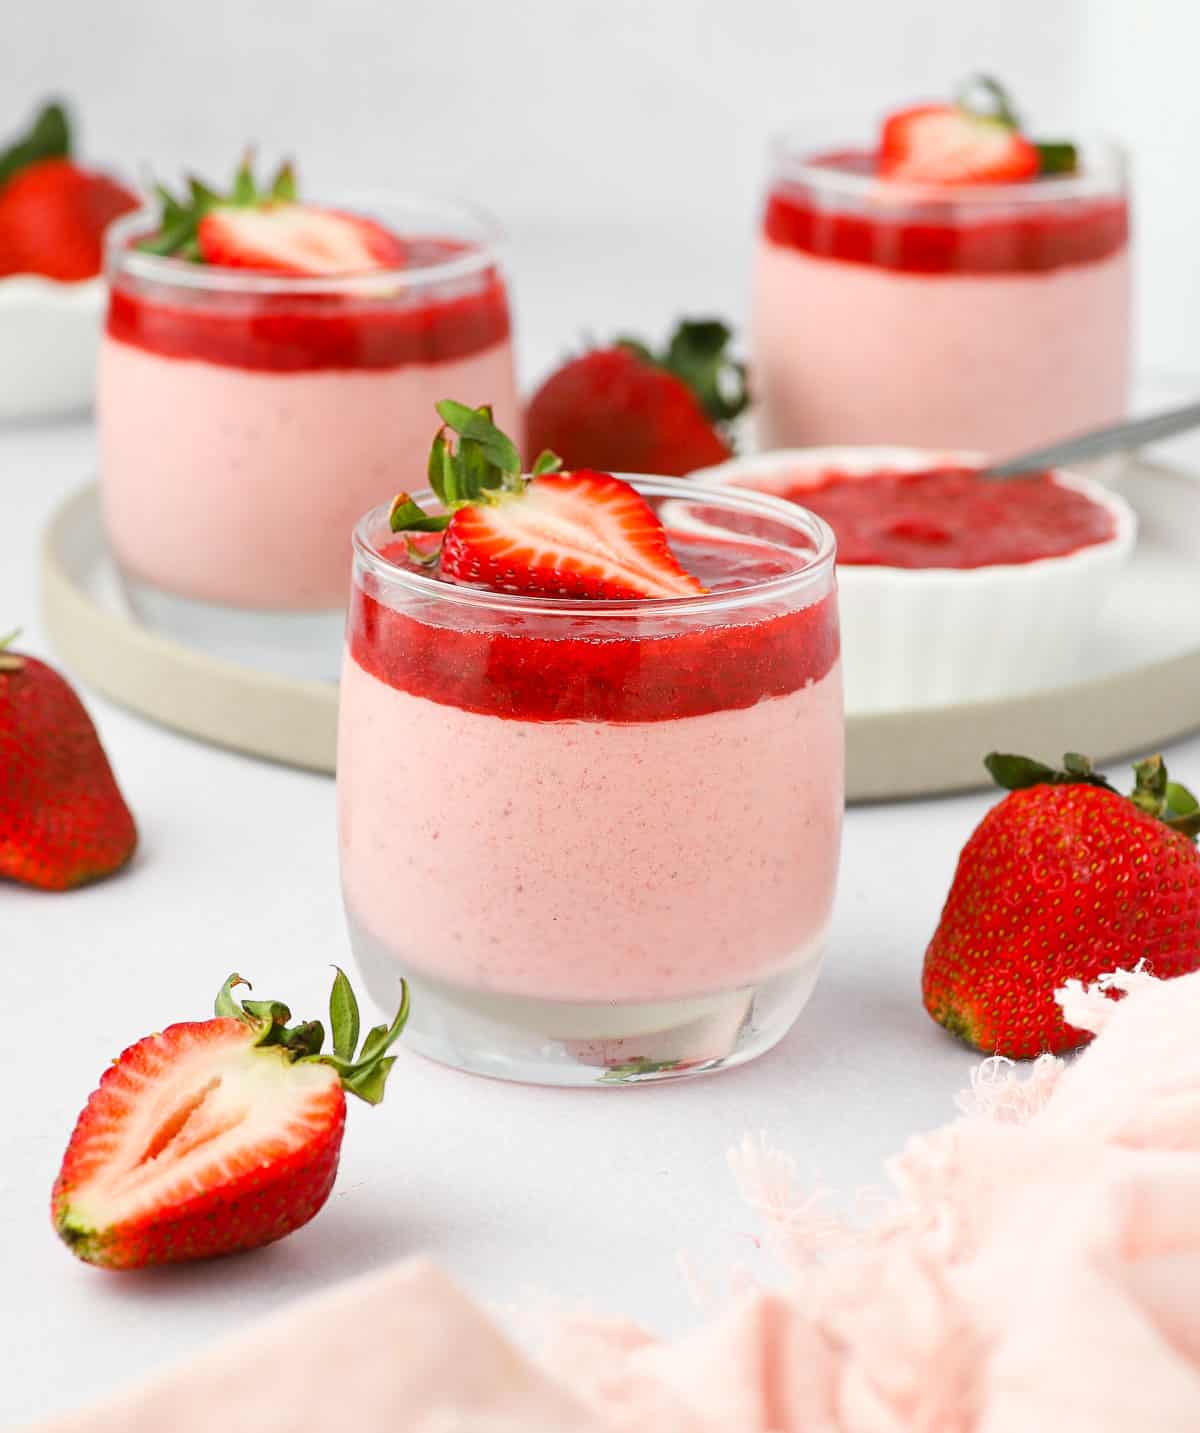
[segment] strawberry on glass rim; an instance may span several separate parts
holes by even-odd
[[[1078,155],[1072,143],[1036,142],[1026,138],[1007,91],[993,78],[978,75],[964,85],[954,103],[926,103],[895,112],[886,117],[880,137],[877,166],[880,177],[917,183],[956,185],[1017,183],[1043,175],[1074,172]]]
[[[409,553],[417,563],[438,566],[442,578],[495,591],[538,596],[595,599],[666,598],[698,595],[706,591],[672,553],[663,524],[646,500],[630,484],[609,474],[590,471],[562,472],[557,454],[542,451],[526,477],[515,444],[492,423],[492,409],[445,400],[435,406],[444,423],[433,441],[428,468],[429,483],[444,511],[430,514],[405,491],[397,495],[389,512],[392,532],[443,533],[439,544],[409,540]]]
[[[229,193],[221,194],[196,177],[188,180],[188,196],[178,200],[161,185],[155,187],[163,209],[159,233],[140,242],[142,251],[221,267],[297,276],[344,276],[396,268],[405,263],[406,247],[396,235],[370,218],[299,201],[292,163],[284,162],[271,181],[261,187],[255,178],[251,154],[242,160]]]
[[[291,1011],[279,1001],[234,1001],[233,990],[249,982],[232,973],[220,989],[211,1020],[173,1024],[131,1045],[107,1069],[78,1119],[52,1193],[54,1229],[74,1255],[91,1264],[119,1270],[206,1258],[254,1248],[280,1239],[308,1222],[322,1208],[335,1182],[345,1124],[347,1092],[372,1105],[380,1103],[395,1057],[387,1053],[403,1030],[409,1013],[407,987],[393,1021],[370,1029],[359,1047],[360,1016],[355,995],[345,975],[338,969],[330,996],[331,1051],[321,1053],[326,1031],[317,1020],[289,1026]]]

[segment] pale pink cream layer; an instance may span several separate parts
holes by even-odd
[[[884,443],[966,448],[989,452],[1033,446],[1123,416],[1128,386],[1129,261],[1126,254],[1040,273],[922,275],[815,257],[763,240],[757,255],[753,302],[754,381],[760,404],[761,445],[765,448],[843,443]]]
[[[346,657],[340,695],[338,786],[342,875],[347,909],[374,940],[394,953],[398,970],[423,973],[468,989],[560,1001],[654,1001],[733,989],[763,980],[819,946],[830,916],[839,850],[843,740],[840,666],[804,689],[739,710],[649,723],[526,722],[463,711],[392,689]]]
[[[103,504],[110,543],[123,568],[135,578],[175,595],[238,607],[291,610],[339,608],[349,592],[352,527],[364,512],[414,484],[413,474],[423,474],[437,420],[433,404],[444,398],[495,404],[497,424],[512,434],[518,432],[519,412],[511,346],[508,341],[463,359],[383,370],[274,373],[157,355],[107,337],[102,345],[97,398]]]

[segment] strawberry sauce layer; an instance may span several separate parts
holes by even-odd
[[[1116,528],[1111,512],[1079,491],[1058,482],[1046,473],[1013,479],[989,480],[968,469],[948,468],[916,473],[886,471],[863,476],[829,472],[815,483],[805,477],[782,494],[824,518],[836,532],[840,565],[879,565],[909,569],[936,568],[968,569],[1000,564],[1021,564],[1066,555],[1113,538]]]
[[[674,618],[646,616],[638,632],[632,620],[579,616],[549,619],[453,608],[452,625],[426,621],[383,605],[356,585],[350,603],[348,645],[357,664],[384,683],[413,695],[473,712],[528,721],[654,722],[752,706],[764,698],[788,694],[823,677],[839,658],[836,602],[831,594],[797,611],[783,598],[766,606]],[[713,590],[732,590],[797,569],[797,559],[779,550],[672,535],[672,546],[683,563]],[[384,554],[403,566],[403,545]]]
[[[880,181],[878,202],[868,213],[829,206],[841,202],[801,183],[780,182],[768,198],[763,230],[770,242],[815,256],[904,272],[926,274],[1039,272],[1104,259],[1126,248],[1129,236],[1129,207],[1123,196],[1052,200],[992,214],[985,199],[972,215],[973,201],[960,199],[950,186],[944,203],[924,199],[914,202],[888,198],[899,188]],[[832,169],[870,174],[874,158],[837,153],[811,162]],[[1029,181],[1030,194],[1036,194],[1038,180]]]
[[[510,338],[510,321],[506,288],[497,270],[489,269],[469,280],[472,291],[442,298],[418,291],[403,297],[368,298],[343,294],[242,294],[153,283],[125,274],[117,278],[110,299],[106,330],[110,336],[151,353],[259,371],[286,372],[321,370],[392,369],[410,365],[426,366],[474,355]],[[463,246],[445,240],[434,255],[427,244],[417,251],[423,263],[463,252]]]

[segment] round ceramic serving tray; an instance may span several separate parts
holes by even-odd
[[[1200,726],[1200,479],[1148,464],[1130,463],[1118,478],[1121,493],[1136,507],[1140,523],[1138,548],[1086,649],[1065,665],[1059,685],[988,702],[847,715],[847,791],[852,802],[967,790],[987,783],[980,757],[997,747],[1055,759],[1066,750],[1083,750],[1102,760],[1150,750]],[[315,770],[334,770],[337,688],[331,683],[270,675],[223,661],[165,639],[140,626],[125,607],[103,542],[97,490],[90,486],[67,500],[51,521],[42,548],[43,614],[53,643],[72,672],[119,702],[184,733],[246,752]]]

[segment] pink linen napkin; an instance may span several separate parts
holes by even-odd
[[[260,1432],[263,1406],[250,1389],[271,1385],[271,1422],[277,1426],[345,1426],[362,1433],[754,1433],[1069,1433],[1200,1430],[1200,988],[1200,973],[1166,983],[1136,971],[1059,993],[1068,1021],[1099,1036],[1072,1065],[1045,1056],[1022,1073],[995,1059],[978,1066],[955,1121],[909,1143],[888,1167],[893,1191],[869,1226],[853,1227],[798,1185],[790,1160],[751,1139],[732,1157],[735,1173],[792,1277],[785,1293],[748,1292],[708,1326],[678,1341],[660,1340],[631,1322],[558,1318],[536,1363],[517,1350],[488,1316],[429,1264],[408,1264],[342,1288],[264,1323],[253,1332],[97,1409],[39,1425],[38,1433]]]
[[[38,1424],[38,1433],[264,1433],[265,1429],[308,1429],[355,1433],[604,1433],[603,1425],[516,1350],[494,1323],[439,1270],[425,1261],[407,1261],[384,1272],[357,1279],[262,1322],[254,1331],[221,1344],[140,1388],[130,1390],[96,1408]]]

